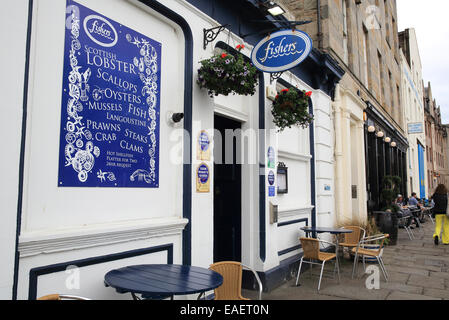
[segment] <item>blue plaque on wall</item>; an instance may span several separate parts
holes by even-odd
[[[64,61],[58,186],[63,187],[113,187],[136,188],[159,188],[159,154],[161,67],[161,44],[133,30],[71,0],[67,0]]]

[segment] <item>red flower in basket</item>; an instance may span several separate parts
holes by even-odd
[[[282,93],[286,93],[290,90],[288,89],[282,89],[281,91]]]
[[[227,55],[228,54],[224,53],[221,55],[221,59],[222,57],[223,59],[227,57]]]
[[[310,92],[306,92],[305,94],[307,97],[311,97],[312,95],[312,91],[308,91]]]

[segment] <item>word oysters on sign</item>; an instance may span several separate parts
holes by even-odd
[[[86,33],[93,42],[104,47],[112,47],[116,45],[118,41],[118,34],[113,25],[109,21],[102,17],[97,15],[88,15],[84,20],[84,29]]]
[[[277,32],[265,38],[256,45],[253,50],[251,55],[251,59],[255,67],[264,72],[275,73],[286,71],[296,66],[305,60],[312,50],[312,40],[307,33],[297,30],[293,30],[289,29]]]

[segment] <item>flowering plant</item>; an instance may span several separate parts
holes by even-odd
[[[198,75],[197,84],[202,88],[206,88],[211,97],[221,94],[228,96],[230,93],[244,95],[254,95],[256,91],[256,87],[258,82],[258,78],[257,69],[250,63],[245,61],[242,54],[239,52],[245,47],[242,45],[238,45],[236,49],[239,51],[237,58],[227,52],[220,55],[216,55],[208,59],[201,61],[201,67],[198,71]]]
[[[314,120],[313,115],[309,114],[309,99],[313,93],[311,92],[300,91],[296,89],[293,88],[289,89],[283,89],[276,97],[272,107],[272,114],[274,118],[274,122],[281,132],[286,128],[290,128],[295,125],[305,128]]]

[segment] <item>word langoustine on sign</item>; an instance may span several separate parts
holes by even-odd
[[[296,66],[305,60],[312,50],[312,40],[307,33],[297,30],[287,29],[274,33],[260,41],[254,48],[251,55],[251,60],[255,67],[264,72],[275,73],[286,71]]]
[[[62,101],[59,168],[59,187],[112,187],[159,188],[159,138],[160,126],[161,44],[71,0],[67,0]]]

